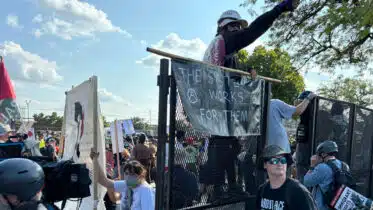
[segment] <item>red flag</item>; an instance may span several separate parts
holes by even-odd
[[[6,124],[10,124],[12,120],[15,120],[20,118],[20,113],[17,105],[15,101],[16,97],[9,75],[5,67],[5,65],[2,59],[2,57],[0,57],[0,122]]]

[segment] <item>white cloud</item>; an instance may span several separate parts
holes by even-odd
[[[128,102],[122,97],[114,94],[113,93],[108,91],[104,88],[99,88],[98,91],[100,101],[105,102],[112,103],[116,103],[121,104],[126,106],[130,106],[132,105]]]
[[[18,28],[23,28],[23,26],[19,25],[19,23],[18,16],[9,14],[7,17],[6,21],[7,25],[11,26],[9,27]]]
[[[170,33],[165,39],[160,41],[152,46],[154,48],[178,55],[199,60],[201,60],[206,49],[207,45],[199,38],[195,38],[190,40],[182,39],[178,34],[174,33]],[[144,65],[148,67],[158,67],[160,61],[158,60],[162,57],[152,54],[135,62]]]
[[[144,40],[142,40],[140,41],[141,45],[146,46],[147,44],[148,43]]]
[[[48,18],[41,23],[41,27],[37,33],[35,33],[36,36],[40,36],[45,34],[50,35],[54,35],[66,40],[70,40],[74,37],[91,37],[100,32],[116,32],[122,34],[127,37],[131,37],[131,35],[126,31],[117,26],[113,25],[111,21],[108,18],[106,13],[101,10],[97,9],[92,5],[86,2],[75,0],[39,0],[40,3],[46,7],[52,9],[56,12],[56,16]]]
[[[33,18],[32,22],[37,23],[41,23],[43,21],[43,17],[42,14],[38,14]]]
[[[6,66],[10,74],[14,79],[38,83],[52,84],[62,80],[64,78],[57,73],[58,67],[56,62],[45,59],[36,54],[34,54],[23,49],[21,45],[18,44],[11,41],[5,41],[4,43],[0,43],[0,54],[5,56],[5,60]]]
[[[39,38],[42,34],[41,30],[40,29],[36,29],[36,31],[35,29],[33,33],[35,37]]]

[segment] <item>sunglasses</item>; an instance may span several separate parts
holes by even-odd
[[[241,25],[241,23],[235,22],[236,23],[231,23],[227,25],[228,29],[238,29],[238,30],[242,28]]]
[[[276,158],[272,158],[268,160],[267,159],[267,163],[274,165],[283,164],[287,164],[287,158],[285,157],[280,157]]]

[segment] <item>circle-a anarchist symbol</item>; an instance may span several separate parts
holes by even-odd
[[[195,90],[195,89],[190,88],[189,90],[188,88],[187,94],[189,102],[193,104],[197,103],[199,100],[199,99]]]

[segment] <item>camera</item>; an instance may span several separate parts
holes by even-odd
[[[45,176],[45,182],[44,184],[42,202],[45,203],[52,203],[61,201],[65,201],[72,198],[81,199],[90,196],[90,186],[92,182],[90,178],[90,173],[85,164],[75,163],[71,160],[55,162],[52,158],[43,156],[33,156],[23,157],[24,143],[22,142],[13,142],[11,143],[4,143],[0,144],[0,161],[9,158],[27,158],[39,164],[43,169]]]

